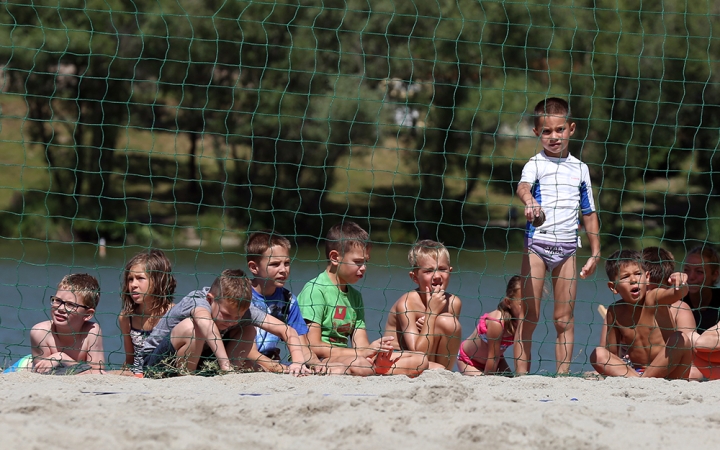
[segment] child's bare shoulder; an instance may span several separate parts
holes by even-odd
[[[38,323],[31,328],[31,332],[34,331],[43,331],[50,332],[52,329],[52,321],[49,320]]]
[[[419,311],[418,306],[422,306],[422,301],[418,292],[414,290],[405,293],[401,295],[399,299],[395,302],[391,310],[396,313],[404,313],[408,311]],[[422,309],[424,312],[424,305]]]

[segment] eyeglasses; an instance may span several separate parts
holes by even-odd
[[[51,306],[55,308],[59,308],[63,306],[67,312],[77,312],[78,308],[82,308],[89,309],[89,307],[84,305],[79,304],[74,302],[66,301],[56,296],[51,296],[50,299]]]

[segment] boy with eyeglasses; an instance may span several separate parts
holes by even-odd
[[[35,325],[30,332],[33,363],[33,371],[41,373],[64,374],[91,373],[103,373],[104,353],[101,328],[98,324],[92,321],[100,296],[99,284],[96,278],[87,274],[72,274],[64,277],[58,285],[56,294],[50,297],[51,319]]]

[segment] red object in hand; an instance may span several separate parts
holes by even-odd
[[[374,370],[376,374],[383,375],[388,373],[396,360],[391,360],[392,354],[392,350],[386,352],[380,353],[376,356],[374,364]]]

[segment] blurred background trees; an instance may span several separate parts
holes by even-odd
[[[139,225],[157,225],[175,233],[176,227],[197,226],[207,215],[221,216],[220,229],[270,228],[301,238],[317,238],[341,217],[349,215],[391,241],[436,238],[456,246],[506,245],[520,241],[521,229],[508,229],[508,210],[520,204],[513,195],[523,163],[537,150],[529,115],[535,103],[550,94],[569,98],[579,125],[572,151],[591,166],[605,242],[646,237],[669,241],[717,239],[720,228],[717,196],[720,177],[715,156],[718,140],[718,45],[712,34],[720,18],[713,5],[676,0],[653,3],[609,0],[516,2],[456,0],[431,2],[341,1],[308,2],[190,1],[125,2],[117,0],[3,2],[0,12],[0,54],[7,96],[24,101],[27,113],[21,118],[27,145],[42,147],[52,182],[48,190],[24,190],[4,233],[22,232],[22,215],[34,211],[71,228],[73,238],[126,240]]]

